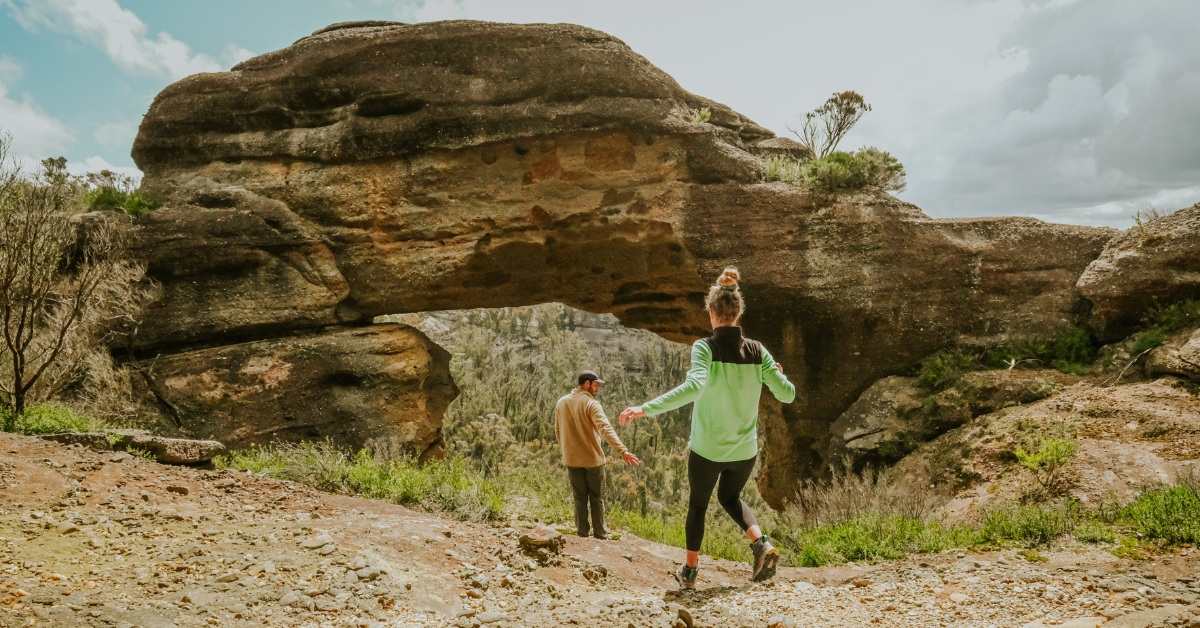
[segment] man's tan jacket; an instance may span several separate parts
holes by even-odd
[[[605,457],[601,448],[601,436],[620,456],[629,451],[622,443],[605,415],[600,403],[589,393],[578,387],[558,400],[555,410],[555,433],[563,453],[563,465],[569,467],[595,467],[605,464]]]

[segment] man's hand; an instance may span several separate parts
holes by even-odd
[[[619,424],[622,426],[628,425],[632,423],[633,419],[644,417],[645,414],[640,405],[636,407],[631,407],[624,410],[619,417]]]
[[[628,466],[640,465],[640,459],[633,454],[629,452],[625,452],[622,457]]]

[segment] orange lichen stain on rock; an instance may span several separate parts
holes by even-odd
[[[254,357],[241,369],[242,373],[258,377],[263,382],[263,388],[268,389],[274,388],[289,377],[292,364],[264,357]]]
[[[523,179],[524,184],[529,185],[543,180],[557,177],[561,171],[560,163],[557,153],[550,153],[530,166]]]
[[[631,169],[637,161],[636,152],[627,135],[616,134],[587,140],[585,151],[585,162],[588,168],[600,171],[615,171]]]

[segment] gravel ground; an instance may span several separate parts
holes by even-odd
[[[629,536],[615,542],[564,536],[526,521],[487,525],[457,522],[379,502],[331,495],[250,474],[166,466],[123,454],[101,453],[3,433],[0,448],[0,626],[87,626],[95,628],[247,626],[330,627],[437,626],[675,628],[686,625],[719,627],[816,626],[1066,626],[1200,626],[1197,574],[1200,570],[1200,551],[1135,565],[1088,546],[1066,546],[1045,554],[1049,562],[1030,563],[1013,552],[920,556],[892,564],[814,569],[783,569],[772,583],[750,585],[747,565],[704,559],[698,592],[679,592],[670,576],[683,552]],[[550,539],[554,549],[540,554],[523,551],[521,537]]]

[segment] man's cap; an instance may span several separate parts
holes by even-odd
[[[605,383],[596,373],[590,370],[585,370],[578,376],[578,384],[582,385],[586,382],[591,381],[595,381],[602,384]]]

